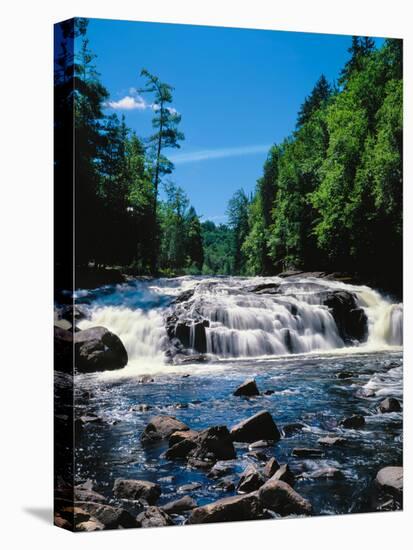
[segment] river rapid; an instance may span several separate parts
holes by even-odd
[[[77,484],[91,478],[99,491],[110,499],[115,478],[142,479],[160,483],[162,490],[160,505],[188,493],[201,505],[236,493],[235,488],[208,477],[207,472],[188,468],[184,462],[166,460],[162,455],[168,443],[143,447],[140,436],[150,418],[158,414],[175,416],[196,430],[223,423],[228,427],[264,409],[270,412],[280,429],[293,422],[302,426],[271,447],[260,449],[268,458],[275,456],[279,463],[288,463],[297,478],[295,489],[312,503],[315,515],[371,511],[370,492],[371,483],[381,466],[402,465],[402,412],[381,414],[377,404],[387,396],[403,399],[402,306],[369,287],[316,278],[214,278],[184,277],[179,278],[131,281],[122,285],[102,287],[91,291],[78,290],[74,298],[89,314],[78,325],[81,330],[94,326],[103,326],[118,335],[127,349],[129,361],[126,367],[117,371],[77,375],[75,398],[76,415],[95,415],[100,421],[87,423],[76,437],[75,469]],[[207,363],[169,364],[165,354],[169,342],[165,321],[176,298],[189,290],[188,316],[200,315],[209,322],[205,330]],[[324,293],[339,290],[353,293],[367,320],[367,334],[362,343],[344,340],[329,309],[323,303]],[[235,443],[238,458],[228,463],[231,469],[226,477],[235,484],[245,467],[261,460],[251,454],[247,444]],[[315,458],[292,457],[294,447],[320,448],[316,441],[327,434],[346,438],[344,447],[322,447],[322,456]],[[235,397],[232,392],[247,378],[255,378],[261,395],[249,398]],[[338,425],[340,420],[354,414],[364,414],[367,423],[361,430],[345,429]],[[339,479],[322,479],[312,475],[325,466],[338,468],[342,474]],[[259,285],[274,286],[274,292],[250,291]],[[185,513],[175,520],[185,522]]]

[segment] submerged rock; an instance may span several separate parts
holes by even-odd
[[[400,412],[401,410],[401,405],[399,401],[395,398],[391,397],[388,397],[381,401],[378,406],[380,413]]]
[[[128,360],[127,352],[121,340],[113,333],[103,327],[94,327],[88,329],[76,332],[74,334],[75,365],[78,372],[85,373],[121,369],[127,364]]]
[[[353,415],[350,417],[348,417],[340,421],[339,425],[347,429],[357,429],[363,427],[365,424],[365,420],[364,416],[360,415]]]
[[[188,426],[174,417],[165,415],[160,415],[151,418],[144,431],[141,436],[142,442],[153,442],[169,438],[174,432],[180,432],[189,430]]]
[[[288,484],[282,481],[269,479],[258,491],[258,498],[264,506],[283,516],[286,516],[292,514],[307,515],[312,513],[312,507],[309,501],[304,498],[298,493]]]
[[[113,490],[114,496],[121,499],[134,500],[144,500],[149,504],[153,504],[157,501],[161,494],[161,489],[159,485],[150,481],[123,479],[116,479],[114,485]]]
[[[162,509],[155,506],[150,506],[136,517],[136,520],[139,525],[144,528],[151,527],[160,527],[165,526],[174,525],[173,521],[167,513]]]
[[[251,443],[260,440],[266,440],[277,441],[281,438],[280,433],[270,413],[266,410],[259,412],[251,417],[236,424],[231,430],[231,436],[234,441]]]
[[[301,423],[297,422],[293,423],[291,423],[284,425],[282,429],[284,437],[290,437],[295,434],[301,431],[305,428],[305,425]]]
[[[234,521],[242,521],[256,519],[262,516],[262,506],[258,498],[256,493],[250,493],[248,494],[225,498],[204,506],[193,509],[188,521],[189,524],[197,524]]]
[[[254,379],[248,379],[243,383],[234,391],[233,395],[236,396],[255,396],[260,395],[257,385]]]

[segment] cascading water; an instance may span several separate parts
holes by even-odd
[[[101,325],[112,331],[120,337],[128,352],[130,365],[137,366],[150,363],[163,364],[164,353],[169,343],[164,321],[174,307],[171,302],[184,292],[190,292],[185,301],[185,321],[189,326],[189,348],[195,348],[196,324],[199,317],[207,321],[205,331],[207,353],[213,358],[239,358],[268,356],[338,350],[356,345],[358,349],[371,351],[402,344],[402,305],[393,303],[368,286],[356,286],[330,280],[314,278],[283,279],[278,277],[264,278],[214,278],[182,277],[180,278],[137,281],[115,287],[106,287],[90,293],[81,292],[78,296],[90,311],[90,316],[79,323],[80,329]],[[323,304],[327,293],[343,291],[354,295],[358,306],[364,310],[368,323],[368,334],[363,344],[344,342],[330,308]]]

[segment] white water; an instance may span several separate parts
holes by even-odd
[[[207,352],[218,359],[255,357],[322,352],[376,351],[401,346],[403,321],[402,304],[394,304],[374,290],[366,286],[357,286],[315,278],[300,279],[262,278],[206,278],[182,277],[182,278],[135,282],[118,286],[113,294],[97,295],[91,306],[91,317],[78,323],[80,329],[98,325],[106,327],[120,337],[129,353],[128,373],[161,369],[164,363],[163,354],[168,342],[164,322],[171,299],[186,290],[194,288],[195,292],[189,303],[188,318],[194,318],[200,315],[211,322],[206,330]],[[346,290],[355,293],[360,307],[364,309],[368,319],[368,340],[356,347],[346,347],[338,332],[336,324],[328,308],[322,304],[322,293],[329,290]],[[250,292],[252,287],[269,283],[281,284],[279,294],[259,294]]]

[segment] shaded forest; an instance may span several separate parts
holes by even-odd
[[[184,139],[181,129],[181,115],[172,107],[173,87],[142,68],[139,81],[141,94],[146,95],[153,105],[152,136],[141,137],[127,127],[124,117],[104,114],[109,95],[101,80],[87,36],[87,20],[78,19],[60,25],[60,43],[56,57],[55,108],[58,112],[55,134],[70,132],[73,113],[75,150],[76,263],[80,266],[119,266],[135,274],[205,274],[270,275],[289,269],[338,271],[356,274],[362,279],[396,291],[401,290],[402,233],[402,40],[387,39],[379,49],[368,37],[353,37],[348,59],[336,83],[329,83],[322,74],[310,94],[303,100],[293,133],[270,150],[254,192],[250,196],[240,189],[228,203],[226,224],[217,225],[200,219],[184,191],[172,179],[174,167],[167,157],[167,151],[179,147]],[[65,166],[56,154],[56,177],[64,177]],[[74,51],[66,46],[75,38],[77,46]]]

